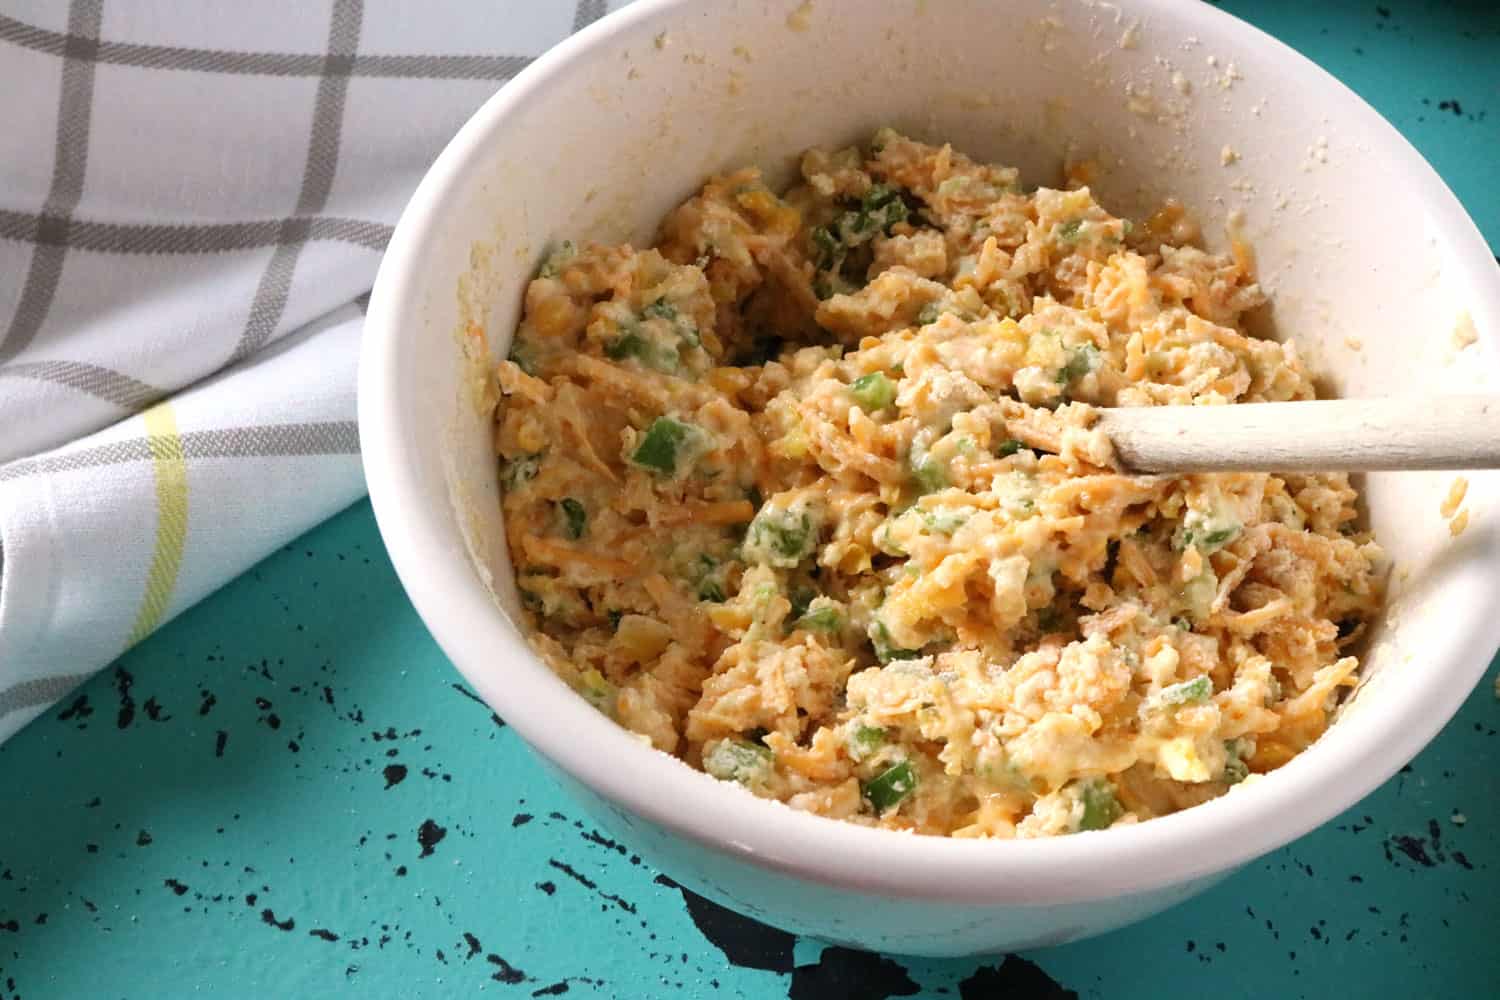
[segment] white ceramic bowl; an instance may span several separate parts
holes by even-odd
[[[1208,5],[1169,0],[861,3],[855,0],[700,2],[641,0],[555,48],[493,97],[454,138],[412,198],[386,254],[369,308],[360,376],[360,426],[369,487],[384,540],[414,604],[453,663],[603,823],[673,878],[727,906],[797,932],[864,948],[942,956],[1061,943],[1117,926],[1180,901],[1348,808],[1414,756],[1462,703],[1500,643],[1500,616],[1485,606],[1500,588],[1495,475],[1471,476],[1469,530],[1454,540],[1437,512],[1451,475],[1372,474],[1365,485],[1375,530],[1396,560],[1392,605],[1370,646],[1366,683],[1328,736],[1272,776],[1205,805],[1136,826],[1048,840],[993,842],[916,837],[842,824],[754,798],[646,747],[579,699],[529,652],[512,622],[516,598],[504,546],[489,428],[474,406],[458,331],[470,321],[486,328],[490,355],[504,356],[526,284],[548,245],[565,237],[648,242],[655,222],[714,170],[755,162],[781,181],[805,146],[854,141],[884,123],[1022,168],[1028,183],[1057,183],[1064,153],[1094,155],[1107,169],[1096,189],[1107,206],[1132,214],[1171,192],[1199,213],[1210,239],[1240,209],[1274,300],[1271,325],[1297,339],[1336,392],[1357,396],[1495,389],[1500,283],[1487,247],[1450,192],[1415,151],[1355,95],[1292,50]],[[1470,313],[1480,341],[1458,354],[1449,335],[1462,309]]]

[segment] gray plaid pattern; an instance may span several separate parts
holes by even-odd
[[[185,378],[202,379],[236,362],[246,362],[224,384],[246,378],[263,393],[284,383],[280,368],[290,356],[267,347],[296,325],[322,313],[333,318],[341,307],[336,299],[303,296],[309,269],[319,278],[332,258],[345,270],[336,272],[362,315],[370,297],[349,280],[371,269],[367,259],[351,267],[343,250],[380,254],[394,231],[388,221],[356,217],[381,201],[367,192],[355,192],[355,210],[342,209],[345,193],[336,185],[343,170],[347,179],[371,176],[370,138],[392,140],[356,113],[362,160],[350,164],[346,146],[352,79],[434,81],[448,89],[448,112],[463,109],[466,91],[451,89],[451,81],[505,81],[533,60],[530,54],[380,54],[359,51],[367,25],[386,28],[392,9],[356,0],[332,0],[323,52],[254,51],[117,41],[101,37],[104,0],[69,0],[66,30],[52,30],[0,12],[0,59],[9,47],[57,59],[58,90],[50,177],[42,172],[46,190],[39,204],[7,204],[0,208],[0,241],[18,246],[30,259],[13,273],[13,314],[0,317],[0,398],[40,382],[103,401],[122,414],[136,413],[174,393]],[[223,221],[111,221],[84,199],[92,141],[105,156],[119,155],[118,78],[105,77],[109,89],[95,93],[100,66],[168,74],[307,79],[317,81],[294,204]],[[285,398],[316,404],[281,412],[274,406],[219,410],[234,394],[214,382],[172,400],[173,411],[189,413],[185,431],[171,436],[174,454],[200,467],[195,476],[208,476],[204,461],[229,460],[222,478],[199,479],[188,508],[200,528],[226,516],[212,498],[266,474],[268,496],[277,496],[281,513],[275,529],[289,533],[306,529],[312,512],[357,497],[358,479],[348,458],[360,452],[357,426],[345,409],[354,358],[347,357],[349,368],[330,373],[339,387],[326,396],[306,391],[318,378],[311,378]],[[93,439],[0,464],[0,485],[7,500],[25,498],[23,509],[32,515],[27,539],[73,539],[66,521],[56,529],[37,528],[60,511],[67,517],[109,518],[132,505],[151,503],[154,464],[161,462],[161,440],[146,436],[140,426],[121,426],[93,435]],[[170,367],[175,384],[153,383],[150,352],[110,352],[110,337],[130,334],[130,328],[106,324],[83,339],[61,335],[51,324],[81,316],[86,324],[112,305],[104,293],[78,297],[92,275],[115,276],[99,259],[119,258],[121,289],[142,274],[145,281],[173,280],[178,274],[234,275],[229,314],[243,316],[240,327],[198,329],[191,300],[184,321],[183,300],[167,298],[177,333],[158,338],[164,349],[178,350],[197,337],[189,363]],[[67,632],[45,636],[41,648],[6,646],[0,633],[0,646],[21,657],[8,678],[0,661],[0,738],[13,729],[16,721],[57,700],[88,676],[77,668],[97,666],[69,655],[47,659],[70,642]],[[342,361],[354,338],[347,318],[331,330],[280,340],[296,351],[323,344],[326,358]],[[258,275],[241,259],[194,272],[172,259],[270,251]],[[576,0],[572,7],[571,30],[584,28],[608,12],[609,0]],[[315,469],[315,499],[288,503],[285,478]],[[284,422],[269,423],[223,418],[232,426],[204,427],[223,412],[279,412]],[[70,627],[96,636],[129,627],[129,622],[74,621]],[[126,540],[138,570],[150,556],[151,538]],[[44,607],[53,580],[40,579],[27,598],[30,605]],[[0,574],[14,569],[25,547],[0,552]],[[315,375],[328,369],[293,357],[289,371]],[[98,489],[103,483],[128,485],[129,501]],[[130,357],[134,375],[110,367],[110,357]],[[97,189],[133,191],[94,182],[88,195],[114,205]],[[278,466],[275,459],[329,460],[319,465]],[[194,209],[215,220],[222,217],[200,199]],[[99,356],[74,353],[75,344],[91,344]],[[54,503],[59,496],[81,506],[65,511]],[[245,566],[215,566],[226,578]],[[220,146],[221,155],[236,156],[239,146]],[[98,409],[80,409],[86,420],[95,420]],[[221,354],[213,337],[226,335]],[[50,356],[57,347],[73,357]],[[158,164],[149,155],[139,158],[142,164]],[[96,126],[107,139],[92,139]],[[227,310],[212,313],[215,323]],[[191,543],[185,558],[194,559]]]
[[[320,212],[328,198],[337,165],[345,101],[363,13],[363,0],[335,0],[328,50],[318,88],[311,136],[295,219],[286,221],[280,230],[276,250],[256,292],[244,332],[229,359],[231,363],[254,353],[273,336],[286,304],[295,267],[310,230],[308,224],[299,220]]]
[[[136,412],[167,394],[158,388],[102,366],[70,361],[39,362],[15,363],[0,368],[0,378],[19,378],[50,382],[80,391],[107,401],[129,412]]]
[[[52,302],[62,272],[64,249],[59,238],[66,232],[71,211],[81,199],[91,123],[94,70],[103,0],[72,0],[69,13],[68,42],[63,51],[64,60],[54,170],[50,188],[37,228],[37,243],[16,311],[4,336],[0,338],[0,363],[8,361],[29,345],[41,327]]]
[[[350,455],[359,453],[358,425],[352,421],[261,425],[193,431],[180,435],[183,459]],[[77,450],[56,452],[0,466],[0,482],[32,476],[71,472],[129,462],[150,462],[154,457],[147,438],[142,437]]]
[[[237,51],[123,43],[98,41],[95,59],[98,63],[152,69],[281,77],[320,76],[326,68],[324,55]],[[532,57],[513,55],[355,55],[348,71],[349,76],[426,79],[463,79],[503,81],[511,78],[532,61]],[[9,42],[37,52],[59,56],[78,40],[73,35],[45,30],[0,14],[0,42]],[[602,16],[604,5],[600,0],[585,0],[579,6],[574,30]]]
[[[0,690],[0,718],[11,712],[57,701],[79,684],[88,679],[89,674],[67,674],[24,681]]]
[[[126,254],[197,254],[249,250],[274,245],[288,226],[306,234],[306,241],[339,241],[383,252],[393,232],[392,225],[355,219],[320,216],[294,216],[287,219],[213,224],[117,224],[68,219],[61,225],[43,226],[45,216],[0,209],[0,238],[92,252]]]
[[[363,0],[336,0],[325,55],[207,49],[114,42],[99,39],[103,0],[72,0],[66,32],[52,31],[0,14],[0,41],[64,59],[53,178],[43,209],[36,214],[0,209],[0,238],[31,244],[32,258],[14,314],[0,336],[0,376],[49,382],[105,400],[132,414],[165,395],[163,390],[99,364],[60,360],[7,365],[31,345],[46,321],[69,251],[130,254],[193,254],[276,248],[254,296],[246,325],[224,365],[250,357],[277,334],[302,249],[308,242],[339,241],[382,252],[393,230],[390,224],[322,215],[336,172],[348,83],[351,77],[508,80],[533,60],[522,55],[361,55],[356,51],[363,12]],[[302,186],[295,212],[282,219],[206,224],[118,224],[76,218],[73,214],[82,195],[92,113],[95,67],[100,64],[184,72],[280,76],[318,76],[319,85]],[[605,13],[605,0],[578,0],[573,21],[575,31]]]
[[[578,31],[602,17],[606,11],[606,5],[605,0],[579,0],[575,10],[575,14],[573,22],[573,32]]]

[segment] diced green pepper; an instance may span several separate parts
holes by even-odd
[[[857,377],[850,385],[850,392],[857,404],[868,413],[888,408],[895,400],[896,390],[894,383],[882,372],[875,372]]]
[[[771,750],[763,745],[739,738],[729,738],[717,742],[703,757],[704,770],[709,774],[722,780],[730,780],[748,785],[762,783],[770,774],[774,756]]]
[[[678,470],[679,459],[696,436],[702,433],[693,425],[664,416],[656,419],[649,427],[630,457],[632,463],[659,473],[674,475]]]
[[[864,797],[879,815],[895,807],[913,791],[917,784],[916,774],[909,761],[902,761],[893,765],[874,778],[862,783],[861,789]]]
[[[1123,809],[1115,795],[1113,788],[1106,780],[1097,779],[1086,783],[1080,789],[1080,795],[1084,808],[1083,815],[1079,825],[1080,830],[1089,831],[1107,829],[1123,814]]]
[[[1016,454],[1025,447],[1024,443],[1017,439],[1009,439],[1002,442],[996,447],[995,452],[997,456],[1002,458],[1011,456]]]
[[[587,513],[582,503],[570,496],[560,501],[558,505],[564,518],[567,537],[575,540],[583,537],[587,527]]]

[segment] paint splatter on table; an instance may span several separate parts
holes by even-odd
[[[1196,900],[1145,923],[1090,941],[1023,956],[938,961],[877,956],[803,940],[735,915],[684,890],[583,820],[573,804],[533,767],[528,751],[448,666],[407,603],[384,556],[367,504],[360,504],[269,559],[141,645],[0,750],[0,998],[223,995],[403,997],[486,991],[500,997],[1103,997],[1315,995],[1490,995],[1500,978],[1500,954],[1490,941],[1500,921],[1499,703],[1485,682],[1433,745],[1391,782],[1330,825],[1257,863]],[[1312,56],[1360,91],[1416,143],[1457,191],[1494,245],[1500,245],[1500,196],[1492,189],[1493,153],[1500,145],[1500,15],[1482,6],[1394,3],[1224,4]]]

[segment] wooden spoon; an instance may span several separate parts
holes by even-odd
[[[1103,408],[1097,425],[1110,437],[1117,458],[1127,471],[1138,473],[1179,473],[1229,471],[1326,471],[1413,470],[1500,468],[1500,396],[1454,396],[1450,397],[1397,397],[1231,405]]]

